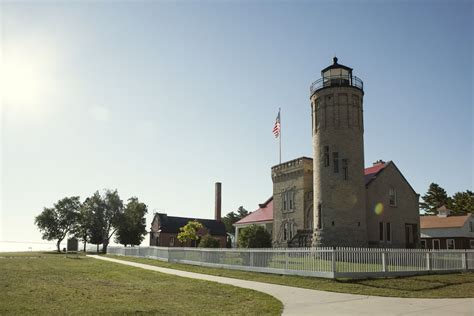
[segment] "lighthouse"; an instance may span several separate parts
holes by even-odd
[[[334,56],[332,64],[321,71],[321,77],[310,86],[310,97],[312,113],[313,176],[313,246],[360,246],[364,247],[368,245],[366,210],[366,193],[364,180],[363,101],[364,92],[363,81],[359,78],[353,75],[353,69],[338,63],[338,59]]]

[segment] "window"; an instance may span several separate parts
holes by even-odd
[[[390,223],[386,223],[386,241],[391,242],[391,225]]]
[[[284,226],[284,239],[286,242],[287,238],[287,223],[285,223]]]
[[[290,190],[282,193],[283,207],[283,211],[290,211],[294,210],[295,206],[295,194],[294,190]]]
[[[329,146],[324,146],[324,166],[327,167],[328,167],[330,163],[329,160]]]
[[[338,173],[339,171],[339,161],[338,152],[333,152],[333,159],[334,173]]]
[[[426,249],[427,247],[426,248],[427,245],[426,240],[421,240],[421,247],[422,249]]]
[[[174,237],[170,237],[170,239],[169,243],[170,247],[174,247]]]
[[[317,227],[318,229],[322,229],[322,217],[321,219],[322,213],[322,206],[320,202],[318,205],[318,222]]]
[[[447,239],[446,241],[447,247],[447,249],[455,249],[455,240],[453,239]]]
[[[342,164],[343,178],[344,180],[348,180],[348,160],[346,159],[342,159]]]
[[[473,222],[469,222],[469,231],[472,232],[473,232]]]
[[[433,249],[440,249],[440,240],[438,239],[433,239],[432,242]]]
[[[379,239],[380,241],[384,241],[384,227],[383,222],[380,222],[379,225]]]
[[[397,193],[395,189],[394,188],[390,188],[389,191],[389,205],[392,206],[397,206]]]
[[[293,237],[294,223],[290,223],[289,226],[289,239],[291,240]]]
[[[470,240],[470,249],[474,249],[474,240]]]

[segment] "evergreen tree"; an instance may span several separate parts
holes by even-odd
[[[465,215],[469,213],[474,213],[474,194],[471,190],[467,190],[464,192],[458,192],[454,194],[450,201],[449,207],[455,215]]]
[[[426,194],[422,197],[423,201],[419,203],[420,209],[424,211],[428,215],[434,215],[438,214],[437,209],[442,206],[446,204],[447,208],[450,204],[451,200],[448,196],[445,190],[436,183],[431,183],[428,190]]]
[[[234,234],[235,232],[235,228],[233,224],[250,214],[243,206],[240,206],[237,210],[237,212],[233,211],[228,213],[227,215],[222,218],[222,220],[226,228],[226,232]]]

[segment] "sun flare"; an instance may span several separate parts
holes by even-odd
[[[45,105],[48,101],[47,99],[49,95],[53,90],[54,82],[52,74],[54,64],[51,62],[52,56],[46,52],[45,48],[32,49],[26,45],[19,46],[8,45],[1,56],[0,71],[0,94],[3,106],[12,111],[30,112],[43,111]]]

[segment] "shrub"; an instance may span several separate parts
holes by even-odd
[[[269,248],[272,246],[272,242],[270,233],[263,227],[258,225],[251,225],[239,231],[238,240],[238,246],[242,248]]]
[[[199,245],[200,248],[218,248],[220,247],[220,243],[219,240],[207,234],[201,238]]]

